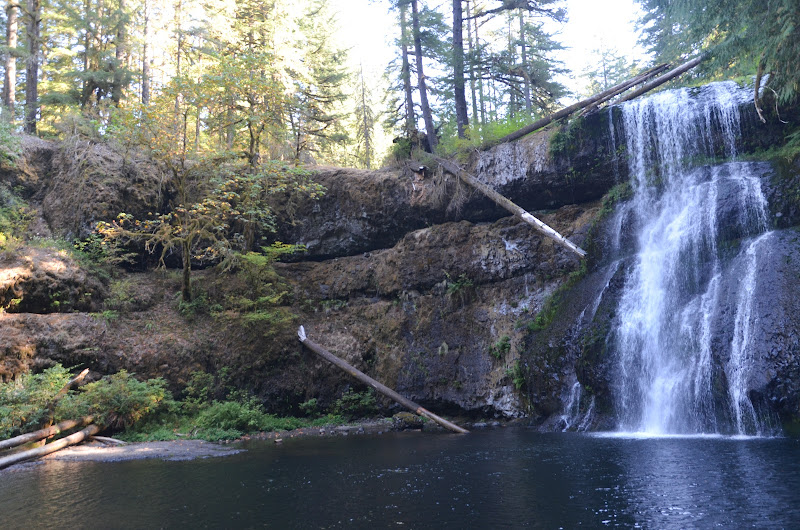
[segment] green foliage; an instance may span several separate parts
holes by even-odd
[[[350,419],[369,416],[376,414],[378,409],[374,391],[371,387],[363,392],[356,392],[349,388],[335,403],[333,407],[334,413]]]
[[[771,75],[770,84],[777,94],[780,104],[796,101],[800,88],[800,71],[796,66],[796,59],[800,54],[800,7],[795,0],[778,0],[767,2],[756,0],[733,1],[729,0],[710,0],[702,2],[691,0],[677,0],[669,2],[662,0],[639,0],[645,13],[641,22],[645,33],[644,41],[658,62],[680,60],[699,51],[708,51],[712,57],[701,67],[706,79],[720,77],[729,78],[740,74],[754,75],[760,67],[764,73]]]
[[[507,335],[503,335],[500,339],[489,347],[489,354],[496,359],[499,360],[509,353],[511,348],[510,337]]]
[[[521,390],[525,384],[525,377],[524,370],[519,359],[513,365],[509,366],[506,370],[506,376],[510,377],[514,386],[517,391]]]
[[[262,252],[235,253],[227,266],[235,272],[235,282],[225,277],[218,286],[218,294],[221,316],[235,320],[251,328],[261,331],[265,337],[272,336],[292,325],[296,316],[280,305],[286,303],[290,295],[290,288],[275,270],[273,262],[281,256],[303,250],[302,247],[277,242],[268,247],[262,247]]]
[[[32,212],[28,205],[20,198],[18,193],[11,189],[4,183],[0,183],[0,250],[12,247],[19,244],[32,218]]]
[[[6,120],[0,118],[0,160],[13,167],[16,167],[16,161],[22,153],[20,138],[15,132],[15,128],[13,124]]]
[[[78,393],[72,393],[60,401],[57,410],[57,416],[65,418],[72,418],[93,415],[97,423],[117,428],[126,428],[172,403],[172,398],[166,387],[166,381],[161,378],[139,381],[123,369],[118,373],[107,376],[100,380],[83,386]]]
[[[70,378],[69,370],[58,364],[38,374],[27,373],[22,375],[15,380],[5,383],[0,383],[0,440],[39,428],[41,422],[46,416],[48,412],[48,406],[54,397]]]
[[[103,311],[99,313],[93,313],[92,316],[103,320],[108,324],[112,323],[119,319],[119,312],[116,310],[109,309]]]
[[[308,416],[316,415],[319,411],[319,406],[317,398],[312,398],[302,403],[298,406],[302,412]]]
[[[446,286],[446,291],[448,295],[456,295],[474,286],[474,282],[469,277],[462,273],[457,279],[453,280],[449,274],[445,272],[447,280]]]
[[[629,181],[625,181],[614,186],[603,196],[601,210],[599,216],[600,220],[613,212],[614,208],[621,203],[629,199],[633,196],[633,189]]]

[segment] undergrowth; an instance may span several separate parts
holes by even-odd
[[[70,371],[58,364],[37,374],[25,374],[10,382],[0,384],[0,440],[41,428],[46,424],[92,416],[97,424],[105,426],[120,439],[130,441],[174,440],[191,438],[215,441],[235,439],[249,433],[286,430],[343,423],[347,420],[376,413],[377,409],[374,393],[370,392],[359,393],[349,390],[326,411],[321,411],[315,399],[304,403],[301,407],[306,417],[281,417],[268,413],[256,397],[231,385],[228,370],[223,369],[214,375],[195,371],[182,392],[182,399],[176,400],[167,388],[167,382],[161,378],[140,381],[127,371],[120,371],[72,391],[55,403],[54,398],[70,378]]]

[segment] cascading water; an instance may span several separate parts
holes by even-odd
[[[731,83],[716,83],[699,90],[673,90],[623,105],[622,113],[633,195],[619,229],[635,233],[634,255],[630,262],[609,343],[618,358],[616,391],[619,429],[657,434],[730,432],[740,434],[761,434],[762,428],[754,408],[747,395],[748,351],[759,242],[767,236],[766,204],[758,178],[752,175],[745,163],[692,167],[716,156],[735,157],[740,118],[738,109],[752,94]],[[712,331],[713,321],[720,314],[722,300],[731,298],[725,288],[730,274],[738,274],[734,324],[729,342],[722,344]],[[727,406],[721,405],[719,385],[727,385]]]

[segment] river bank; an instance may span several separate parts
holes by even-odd
[[[375,419],[344,425],[331,425],[301,428],[288,431],[265,432],[246,435],[236,440],[221,443],[195,439],[109,444],[95,440],[79,445],[66,448],[34,462],[115,462],[132,460],[157,459],[172,461],[179,461],[230,456],[246,451],[247,442],[261,440],[272,441],[278,444],[289,439],[357,436],[362,435],[380,435],[392,432],[406,431],[429,432],[446,432],[440,427],[431,423],[424,423],[411,414],[402,413],[390,418]],[[506,426],[510,422],[488,421],[479,421],[464,425],[469,429],[476,430]]]

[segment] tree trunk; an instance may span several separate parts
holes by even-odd
[[[400,9],[401,39],[402,69],[401,74],[405,97],[405,106],[406,110],[405,121],[405,129],[406,137],[410,138],[415,134],[416,126],[416,120],[413,101],[408,46],[407,23],[407,8],[406,4],[401,4]]]
[[[468,125],[468,120],[465,90],[464,67],[463,26],[463,17],[461,0],[453,0],[453,49],[454,71],[454,93],[458,138],[465,138]]]
[[[412,25],[415,49],[418,83],[418,87],[428,143],[431,152],[435,152],[438,142],[433,122],[431,110],[428,103],[427,90],[423,68],[421,40],[421,35],[419,25],[418,3],[417,0],[411,0],[412,12]]]
[[[314,352],[360,381],[370,386],[382,394],[390,398],[399,404],[420,415],[430,419],[452,431],[460,433],[467,433],[467,430],[444,419],[438,416],[368,376],[351,365],[333,354],[314,342],[307,338],[303,326],[299,327],[298,336],[301,343]]]
[[[368,113],[366,99],[366,93],[365,82],[363,72],[363,66],[360,71],[361,91],[361,102],[363,114],[363,131],[365,146],[365,164],[367,169],[371,169],[371,156],[370,133],[370,129],[368,121]]]
[[[596,101],[582,110],[580,116],[584,116],[592,112],[600,105],[610,100],[631,87],[635,84],[645,83],[649,79],[668,69],[669,65],[665,64],[661,64],[646,71],[640,74],[632,81],[628,81],[616,87],[623,87],[614,92],[613,87],[606,91],[608,95]]]
[[[53,426],[49,426],[30,433],[24,434],[8,439],[0,441],[0,450],[4,450],[51,437],[79,426],[86,425],[93,421],[93,416],[88,416],[78,420],[65,420]]]
[[[182,256],[182,283],[181,290],[182,300],[189,303],[192,299],[191,278],[191,244],[187,237],[181,242]]]
[[[482,67],[478,75],[478,92],[481,124],[484,125],[487,123],[485,94],[483,78],[483,70]],[[481,50],[478,29],[478,23],[476,19],[474,22],[475,40],[476,54],[480,54],[480,50]],[[477,63],[480,68],[481,65],[480,55],[478,55]]]
[[[47,406],[48,412],[47,416],[42,426],[43,427],[49,427],[52,423],[55,414],[55,410],[58,403],[71,389],[79,385],[89,373],[89,368],[85,369],[76,376],[68,381],[53,398]]]
[[[116,32],[116,40],[115,57],[112,87],[112,102],[118,107],[123,97],[125,74],[125,61],[127,54],[127,13],[126,0],[118,0],[118,18]]]
[[[468,41],[470,77],[472,117],[473,125],[478,124],[478,106],[476,90],[476,82],[475,78],[476,74],[475,69],[475,52],[472,35],[472,21],[470,18],[470,6],[471,0],[467,0],[467,31]]]
[[[531,97],[531,81],[527,71],[528,66],[527,51],[525,35],[524,11],[520,10],[519,17],[521,56],[521,69],[524,79],[524,92],[525,106],[528,117],[532,117],[533,113]]]
[[[143,6],[144,16],[144,27],[142,61],[141,101],[145,106],[149,105],[151,89],[151,67],[150,63],[151,29],[151,14],[152,16],[151,0],[144,0]]]
[[[20,452],[0,459],[0,470],[17,463],[47,455],[72,445],[79,443],[89,437],[99,432],[103,429],[95,424],[93,424],[80,431],[71,435],[38,448]]]
[[[576,253],[581,258],[585,257],[586,252],[575,244],[513,202],[462,169],[450,161],[435,157],[436,161],[447,171],[482,193],[498,205],[517,216],[543,234],[569,250]]]
[[[6,5],[7,25],[7,48],[5,62],[5,71],[3,93],[3,104],[5,107],[6,120],[10,122],[14,120],[14,109],[16,101],[16,51],[18,39],[18,7],[17,0],[8,0]]]
[[[38,85],[40,42],[41,8],[41,0],[27,0],[27,23],[26,32],[28,55],[26,62],[26,94],[24,131],[28,134],[35,135],[37,131],[38,112],[39,108],[38,93]]]

